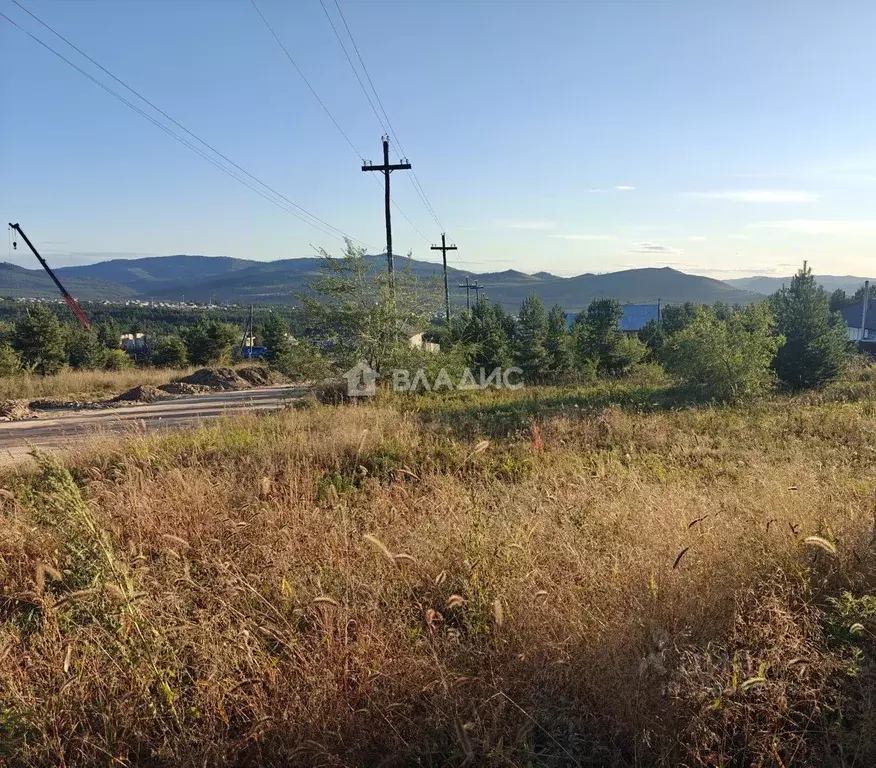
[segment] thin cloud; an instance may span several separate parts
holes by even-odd
[[[733,240],[748,240],[750,236],[743,234],[728,234],[726,238]]]
[[[816,219],[795,219],[791,220],[761,222],[755,226],[763,228],[778,229],[808,234],[858,236],[876,236],[876,220],[838,220]]]
[[[629,250],[630,253],[653,254],[677,254],[683,252],[670,246],[649,242],[641,242],[636,244],[633,248]]]
[[[548,221],[508,221],[500,223],[502,227],[510,229],[538,231],[551,230],[556,229],[556,222]]]
[[[703,199],[721,200],[734,202],[753,203],[798,203],[813,202],[818,199],[818,195],[807,191],[799,190],[726,190],[691,193],[696,197]]]
[[[692,242],[703,242],[708,239],[704,236],[688,236],[683,239]]]
[[[636,187],[635,186],[625,185],[617,185],[616,187],[615,185],[615,190],[624,191],[631,191],[636,189]]]
[[[557,239],[575,241],[615,241],[619,238],[613,235],[599,234],[552,234],[548,236],[553,239]]]

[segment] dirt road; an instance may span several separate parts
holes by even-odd
[[[25,457],[30,449],[29,443],[47,449],[63,449],[94,434],[125,431],[134,428],[156,430],[189,426],[203,420],[241,412],[279,409],[292,400],[300,397],[308,390],[284,385],[278,385],[245,390],[184,397],[168,401],[96,410],[60,411],[42,418],[4,423],[0,424],[0,464],[17,461]]]

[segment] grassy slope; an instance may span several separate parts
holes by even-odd
[[[41,475],[9,475],[0,520],[0,758],[14,765],[206,765],[706,765],[872,765],[874,761],[874,622],[861,603],[833,609],[827,598],[874,592],[873,505],[876,446],[872,373],[823,395],[741,409],[675,408],[667,391],[630,384],[599,390],[459,394],[451,398],[333,408],[322,405],[97,448],[65,468],[46,460]],[[813,534],[835,542],[836,556],[803,541]]]

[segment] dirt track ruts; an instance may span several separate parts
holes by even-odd
[[[240,412],[280,409],[288,401],[301,397],[307,389],[286,385],[278,385],[244,390],[181,397],[173,400],[122,406],[97,410],[60,410],[44,417],[0,424],[0,464],[19,460],[27,455],[31,444],[46,449],[62,449],[93,434],[124,431],[137,428],[151,431],[189,426],[203,420]]]

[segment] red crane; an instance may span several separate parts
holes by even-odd
[[[44,259],[39,253],[18,224],[9,223],[9,227],[13,230],[18,233],[36,257],[44,269],[60,291],[65,302],[86,330],[91,330],[91,323],[79,304],[75,299],[66,289]],[[13,247],[17,248],[17,243],[13,242]]]

